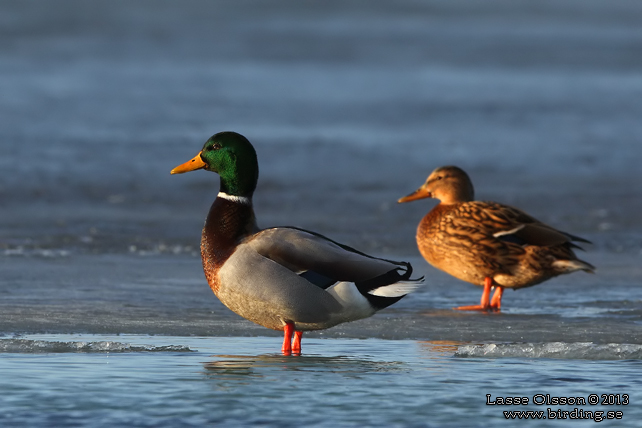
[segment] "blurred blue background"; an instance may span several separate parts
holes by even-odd
[[[596,240],[599,247],[636,251],[641,250],[642,72],[642,3],[631,1],[365,1],[109,1],[36,1],[0,2],[0,163],[1,241],[6,249],[22,246],[69,247],[79,251],[125,251],[132,246],[156,248],[163,243],[186,245],[197,242],[202,221],[218,187],[217,176],[201,172],[170,178],[169,169],[195,155],[209,135],[230,129],[246,135],[256,145],[261,167],[257,206],[260,226],[295,223],[374,250],[414,253],[414,227],[431,203],[396,206],[395,199],[417,188],[434,167],[455,163],[470,172],[480,198],[515,204],[541,219]]]

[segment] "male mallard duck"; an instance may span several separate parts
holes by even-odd
[[[283,354],[300,354],[302,331],[325,329],[341,323],[365,318],[394,303],[418,287],[422,279],[411,280],[412,266],[406,262],[399,262],[373,257],[331,240],[319,234],[294,227],[278,227],[263,229],[257,227],[252,201],[258,178],[258,162],[254,148],[246,138],[235,132],[223,132],[213,135],[194,158],[172,170],[172,175],[200,169],[216,172],[220,177],[220,190],[210,209],[202,232],[201,253],[206,278],[212,290],[224,305],[239,315],[267,328],[284,331]]]
[[[474,201],[474,187],[467,173],[455,166],[444,166],[433,171],[422,186],[414,192],[397,200],[401,203],[424,198],[434,198],[441,201],[419,223],[416,236],[418,247],[422,255],[431,265],[462,280],[484,287],[480,305],[463,306],[455,309],[468,310],[500,310],[503,288],[516,289],[535,285],[556,276],[581,270],[594,274],[594,266],[578,259],[571,248],[580,248],[571,241],[590,242],[584,239],[557,230],[512,207],[493,202]],[[490,302],[490,294],[492,286],[497,288]]]

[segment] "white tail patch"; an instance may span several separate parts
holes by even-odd
[[[382,286],[368,292],[368,294],[381,297],[400,297],[410,293],[414,291],[419,288],[419,286],[423,284],[423,279],[419,281],[401,281],[393,284]]]
[[[594,273],[594,267],[588,264],[578,260],[557,260],[552,263],[553,267],[562,271],[566,273],[575,272],[573,271],[583,270],[590,273]]]

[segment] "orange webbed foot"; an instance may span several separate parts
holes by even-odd
[[[490,297],[491,289],[493,286],[493,281],[491,277],[486,277],[484,281],[484,289],[482,295],[481,300],[479,305],[469,305],[452,308],[458,310],[466,310],[470,311],[474,310],[481,311],[491,311],[499,310],[499,305],[501,301],[501,294],[500,290],[503,290],[502,287],[498,287],[493,297],[493,302],[490,301]],[[499,292],[497,307],[492,307]]]
[[[478,311],[488,311],[493,309],[489,306],[487,307],[480,305],[467,305],[465,306],[461,306],[453,308],[453,309],[458,310],[473,311],[477,310]]]

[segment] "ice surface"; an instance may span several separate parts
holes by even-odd
[[[591,342],[579,343],[549,342],[551,343],[506,343],[475,345],[466,345],[460,346],[455,354],[456,357],[473,358],[483,357],[488,358],[546,358],[569,359],[604,360],[642,359],[642,345],[636,344],[619,344],[615,343],[597,344]]]
[[[0,333],[9,339],[13,334],[41,333],[144,334],[180,336],[273,336],[277,343],[282,332],[269,330],[243,319],[222,305],[209,288],[204,277],[200,257],[188,255],[170,255],[87,254],[56,258],[16,257],[0,258],[3,284],[0,288]],[[457,280],[430,267],[419,257],[399,257],[412,262],[417,276],[426,275],[426,282],[420,289],[370,318],[317,332],[307,332],[304,337],[365,338],[428,340],[445,340],[476,343],[483,342],[564,342],[625,343],[642,344],[642,307],[640,303],[637,256],[593,252],[593,261],[600,266],[598,275],[578,274],[565,276],[531,288],[505,293],[502,313],[457,312],[453,307],[480,301],[481,289]],[[603,288],[608,281],[608,294]]]
[[[177,345],[169,345],[157,346],[145,345],[143,346],[111,341],[98,341],[94,342],[78,341],[65,342],[23,339],[0,339],[0,353],[25,353],[29,354],[36,353],[115,353],[138,352],[192,352],[189,347]]]

